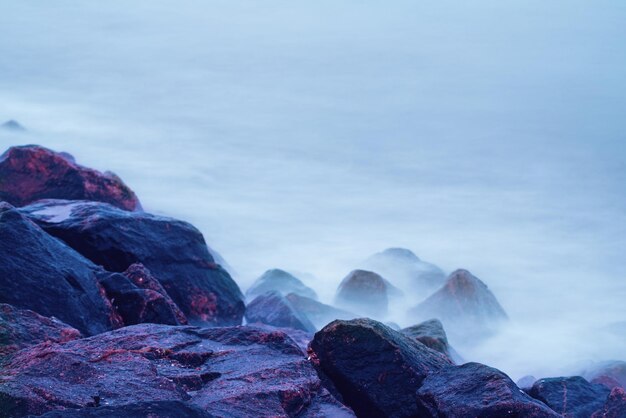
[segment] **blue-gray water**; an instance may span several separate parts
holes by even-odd
[[[147,210],[182,218],[195,224],[238,272],[242,289],[267,268],[278,267],[316,275],[312,286],[329,301],[340,279],[367,256],[390,246],[404,246],[447,270],[466,267],[488,284],[513,319],[501,336],[464,350],[465,357],[498,366],[513,376],[568,373],[576,362],[626,358],[626,336],[603,333],[603,326],[626,319],[626,3],[622,1],[477,1],[473,2],[277,1],[109,1],[105,2],[0,0],[0,119],[17,119],[30,130],[26,135],[0,134],[1,146],[33,142],[74,154],[82,164],[116,172],[137,192]],[[406,326],[411,318],[396,318]]]

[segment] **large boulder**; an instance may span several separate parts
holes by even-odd
[[[42,316],[30,310],[14,308],[12,305],[0,303],[0,359],[14,352],[26,347],[44,342],[62,343],[76,339],[81,338],[80,332],[72,327],[55,318],[50,318]]]
[[[294,293],[290,293],[286,297],[294,308],[299,312],[304,315],[314,324],[317,329],[320,329],[329,323],[337,319],[353,319],[358,316],[354,314],[317,301]]]
[[[338,288],[335,298],[335,304],[342,308],[375,318],[382,318],[387,315],[388,307],[388,288],[385,280],[379,275],[371,271],[359,270],[354,270],[343,279]]]
[[[306,316],[294,309],[289,300],[276,291],[269,291],[257,297],[247,305],[245,316],[249,323],[260,323],[280,327],[292,328],[308,332],[315,332],[316,328]]]
[[[184,402],[217,417],[278,416],[353,416],[350,410],[338,403],[322,385],[314,369],[298,347],[285,333],[248,327],[203,328],[149,324],[139,324],[80,340],[59,344],[42,344],[18,351],[0,371],[0,417],[19,417],[30,414],[36,415],[55,410],[80,409],[102,406],[121,411],[140,402]]]
[[[0,202],[0,303],[7,303],[21,309],[30,309],[44,316],[57,318],[87,335],[91,335],[107,331],[123,325],[105,295],[104,289],[98,282],[98,276],[103,273],[101,269],[62,242],[52,237],[6,202]]]
[[[374,254],[362,263],[362,267],[367,270],[373,271],[390,280],[402,290],[412,302],[416,302],[422,299],[433,291],[442,286],[445,281],[446,276],[443,270],[435,265],[424,261],[417,257],[412,251],[402,248],[389,248],[381,252]]]
[[[626,391],[621,387],[614,387],[611,391],[603,407],[597,411],[592,416],[592,418],[626,418]]]
[[[142,210],[138,199],[132,190],[124,184],[122,180],[114,174],[109,172],[104,173],[78,165],[74,160],[72,156],[66,153],[58,153],[43,147],[32,145],[11,147],[0,157],[0,200],[4,200],[16,206],[23,206],[35,201],[48,198],[76,200],[88,200],[105,202],[125,210]]]
[[[419,413],[415,416],[438,418],[474,417],[491,418],[509,417],[540,418],[556,418],[560,416],[553,411],[544,404],[532,398],[519,389],[507,375],[496,369],[477,363],[467,363],[461,366],[449,367],[431,373],[426,377],[417,391],[417,402]]]
[[[579,376],[568,377],[546,378],[537,380],[528,392],[530,396],[541,401],[566,418],[588,418],[596,411],[603,408],[609,394],[610,390],[603,385],[591,383]]]
[[[505,312],[493,294],[483,282],[468,271],[460,269],[451,274],[443,287],[418,305],[409,312],[412,317],[423,320],[431,318],[440,319],[448,331],[460,336],[477,335],[492,332],[500,323],[508,318]]]
[[[443,325],[438,319],[432,319],[403,329],[400,331],[405,335],[416,340],[430,348],[443,354],[455,363],[459,363],[461,360],[460,356],[450,347]]]
[[[50,234],[60,239],[94,262],[113,272],[122,272],[135,263],[142,263],[162,285],[167,293],[183,312],[191,323],[220,326],[240,324],[244,313],[243,296],[237,285],[223,268],[215,263],[200,232],[188,223],[170,218],[157,216],[141,212],[128,212],[105,203],[56,200],[41,201],[20,209]]]
[[[348,321],[334,321],[315,334],[309,349],[312,361],[321,374],[328,377],[347,405],[351,406],[359,417],[407,417],[418,416],[416,392],[428,374],[453,365],[445,356],[376,321],[369,319],[357,319]]]
[[[317,300],[317,295],[315,291],[304,284],[302,281],[286,271],[278,269],[271,269],[262,274],[251,286],[246,292],[247,299],[252,299],[269,291],[276,291],[283,295],[291,293]]]

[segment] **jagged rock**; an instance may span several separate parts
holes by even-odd
[[[429,374],[425,379],[417,391],[419,413],[415,416],[424,417],[442,418],[471,417],[495,418],[506,417],[544,418],[556,418],[560,416],[540,402],[532,398],[519,389],[507,375],[496,369],[477,363],[467,363],[461,366],[447,367]]]
[[[0,303],[0,359],[7,355],[26,347],[44,342],[50,342],[59,343],[81,338],[80,332],[72,327],[55,318],[50,318],[42,316],[30,310],[22,309],[18,309],[11,305]]]
[[[626,388],[626,361],[610,361],[600,362],[592,365],[582,372],[581,374],[584,378],[593,383],[599,383],[604,385],[611,389],[616,386]]]
[[[36,415],[56,410],[94,407],[96,403],[123,410],[123,406],[146,402],[178,401],[193,405],[217,417],[280,416],[352,416],[351,411],[337,402],[322,385],[315,371],[297,345],[283,332],[270,332],[253,327],[200,328],[196,327],[140,324],[88,338],[60,344],[42,344],[19,351],[0,370],[0,404],[5,417],[18,417],[30,414]]]
[[[0,202],[0,303],[7,303],[21,309],[30,309],[44,316],[55,317],[72,326],[87,335],[97,334],[121,326],[121,322],[105,296],[104,290],[97,281],[97,276],[102,273],[101,269],[60,241],[47,234],[35,224],[6,202]]]
[[[370,319],[357,319],[349,321],[334,321],[315,334],[309,349],[311,360],[321,373],[330,379],[346,404],[350,406],[359,417],[405,417],[418,416],[416,391],[429,373],[451,366],[451,362],[443,355],[427,347],[380,323]]]
[[[442,269],[433,264],[420,260],[412,251],[402,248],[389,248],[381,252],[374,254],[363,263],[363,267],[367,270],[373,271],[390,280],[396,285],[414,302],[422,299],[434,290],[442,286],[445,281],[446,276]]]
[[[250,300],[269,291],[276,291],[284,296],[291,293],[317,300],[318,298],[316,292],[312,289],[308,287],[300,280],[291,274],[283,270],[277,269],[272,269],[267,271],[257,279],[247,291],[246,295]]]
[[[462,361],[460,357],[450,346],[445,331],[441,322],[435,318],[401,330],[402,333],[416,340],[430,348],[443,354],[453,362],[458,364]]]
[[[354,314],[317,301],[309,298],[298,295],[294,293],[290,293],[286,297],[294,308],[299,312],[303,314],[314,324],[317,329],[320,329],[330,322],[331,322],[337,319],[352,319],[358,316]]]
[[[614,387],[611,391],[603,407],[597,411],[592,416],[592,418],[626,418],[626,391],[621,387]]]
[[[136,418],[165,418],[169,417],[174,418],[213,418],[214,416],[196,406],[180,401],[155,401],[153,402],[141,402],[117,406],[108,406],[90,407],[79,409],[68,409],[56,411],[52,411],[37,417],[42,418]],[[29,418],[35,418],[35,416],[29,416]]]
[[[18,122],[14,120],[9,120],[0,125],[0,128],[6,130],[16,132],[23,132],[27,130]]]
[[[495,297],[483,282],[466,270],[457,270],[451,274],[443,287],[410,311],[410,315],[418,319],[439,318],[447,329],[455,334],[464,336],[481,334],[490,332],[502,321],[508,318],[505,312]]]
[[[346,309],[377,318],[383,317],[387,314],[388,306],[388,297],[387,286],[384,279],[379,275],[373,272],[362,270],[354,270],[341,281],[335,299],[335,304]]]
[[[109,172],[103,173],[76,164],[73,158],[65,153],[58,153],[36,145],[10,147],[5,153],[0,156],[0,199],[8,202],[16,206],[23,206],[38,200],[48,198],[78,200],[88,200],[105,202],[126,210],[141,210],[141,206],[134,192],[127,186],[114,174]]]
[[[278,327],[283,327],[296,329],[311,333],[316,331],[316,327],[311,323],[307,317],[296,310],[287,299],[278,292],[274,291],[269,291],[257,297],[247,305],[245,315],[248,323],[253,323],[257,322]]]
[[[223,268],[214,262],[201,233],[194,227],[186,222],[139,212],[124,211],[105,203],[76,201],[49,200],[41,201],[20,209],[50,234],[62,240],[95,263],[112,272],[122,272],[135,263],[142,263],[162,285],[166,292],[187,317],[190,323],[221,326],[240,324],[245,309],[242,295],[237,285]]]
[[[539,379],[528,392],[530,396],[541,401],[558,413],[567,418],[588,418],[596,411],[603,407],[611,390],[602,385],[590,383],[582,377],[578,376],[573,377],[564,377]]]

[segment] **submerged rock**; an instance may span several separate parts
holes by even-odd
[[[321,373],[330,379],[346,404],[350,406],[359,417],[409,417],[418,415],[416,391],[428,374],[453,365],[445,356],[427,347],[380,323],[370,319],[356,319],[349,321],[334,321],[315,334],[309,349],[312,361]]]
[[[257,279],[247,291],[246,295],[250,300],[269,291],[276,291],[284,296],[291,293],[317,300],[317,295],[315,291],[304,284],[302,281],[286,271],[278,269],[272,269],[267,271]]]
[[[555,411],[567,418],[585,418],[589,417],[596,411],[603,407],[611,390],[602,385],[591,383],[579,376],[573,377],[563,377],[539,379],[528,392],[530,396],[543,402]]]
[[[322,385],[315,371],[296,344],[283,332],[272,332],[252,327],[201,328],[194,327],[142,324],[124,328],[85,339],[50,345],[39,345],[17,352],[0,371],[0,401],[3,407],[4,416],[15,417],[31,414],[36,415],[55,410],[92,408],[97,404],[120,411],[142,402],[184,402],[217,417],[278,416],[353,416],[350,410],[338,403]]]
[[[12,305],[0,303],[0,361],[5,356],[26,347],[44,342],[59,343],[70,341],[75,339],[82,338],[80,332],[72,327],[55,318],[50,318],[42,316],[30,310],[14,308]]]
[[[455,363],[459,363],[461,360],[460,356],[450,347],[445,331],[441,322],[435,318],[401,330],[402,333],[416,340],[430,348],[443,354]]]
[[[329,323],[337,319],[352,319],[357,317],[357,315],[347,311],[342,310],[306,297],[301,296],[294,293],[290,293],[286,297],[294,308],[299,312],[303,314],[314,324],[317,329],[320,329]]]
[[[9,304],[21,309],[30,309],[44,316],[57,318],[87,335],[97,334],[121,326],[121,322],[105,295],[104,290],[98,282],[97,276],[102,273],[101,269],[62,242],[52,237],[10,205],[0,201],[0,302]]]
[[[248,323],[253,323],[257,322],[278,327],[282,327],[291,328],[308,332],[315,332],[316,328],[309,320],[306,316],[296,310],[291,304],[289,300],[276,291],[269,291],[257,297],[247,305],[245,315]]]
[[[0,199],[8,202],[15,206],[23,206],[38,200],[50,198],[58,199],[87,200],[105,202],[128,211],[141,210],[141,206],[138,199],[132,190],[123,183],[121,179],[114,174],[109,172],[104,173],[78,165],[71,156],[65,153],[58,153],[43,147],[33,145],[10,147],[5,153],[0,156]]]
[[[56,200],[46,200],[20,209],[50,234],[60,239],[94,262],[113,272],[123,272],[134,263],[142,263],[161,284],[167,293],[186,316],[190,323],[201,323],[218,326],[240,324],[244,313],[243,297],[237,285],[225,270],[215,263],[200,232],[187,222],[140,212],[127,212],[105,203]]]
[[[451,274],[443,287],[410,311],[410,315],[419,318],[439,318],[448,330],[462,336],[475,335],[490,332],[502,321],[508,318],[505,312],[493,294],[483,282],[466,270],[457,270]]]
[[[341,281],[335,299],[335,304],[341,307],[376,318],[384,317],[387,313],[388,309],[388,290],[384,279],[379,275],[373,272],[362,270],[354,270]]]
[[[553,411],[544,404],[532,398],[518,388],[515,384],[507,375],[496,369],[477,363],[467,363],[461,366],[447,367],[429,374],[417,391],[419,417],[448,417],[452,418],[461,417],[478,417],[489,418],[512,417],[539,418],[556,418],[560,416]]]
[[[0,129],[3,129],[8,131],[19,132],[23,132],[27,130],[18,122],[14,120],[8,120],[0,125]]]

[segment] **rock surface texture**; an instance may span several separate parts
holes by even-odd
[[[569,377],[546,378],[537,380],[528,392],[528,394],[546,404],[555,411],[567,418],[584,418],[589,417],[595,412],[603,407],[611,390],[602,385],[591,383],[579,376]]]

